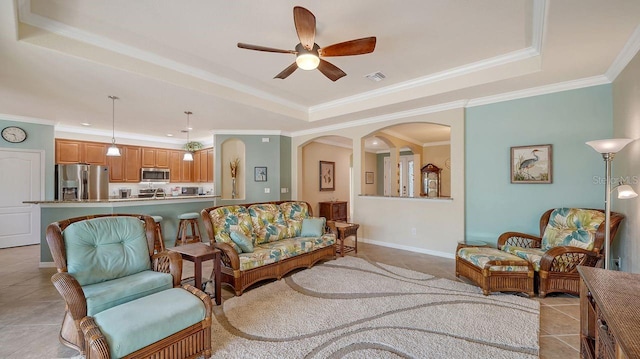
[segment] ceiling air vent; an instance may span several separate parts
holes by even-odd
[[[379,71],[374,73],[372,73],[364,76],[368,79],[372,81],[377,82],[381,81],[387,77],[381,72]]]

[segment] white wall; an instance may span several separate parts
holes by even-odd
[[[616,155],[612,165],[614,177],[624,177],[629,176],[630,184],[636,192],[640,193],[639,179],[640,175],[640,141],[636,140],[640,137],[640,55],[637,54],[613,83],[613,113],[614,137],[623,137],[637,139],[628,145]],[[616,240],[613,244],[613,257],[622,257],[621,270],[640,274],[640,198],[621,200],[614,198],[612,202],[612,210],[625,214],[626,217],[621,226]]]
[[[457,242],[464,239],[464,108],[450,110],[409,117],[311,135],[300,136],[292,138],[292,161],[295,165],[292,182],[292,191],[294,198],[305,200],[302,190],[303,174],[303,166],[302,145],[320,136],[335,135],[351,138],[354,144],[353,153],[353,176],[354,190],[356,194],[365,193],[362,188],[365,158],[360,139],[379,129],[396,124],[408,122],[428,122],[451,126],[451,199],[395,198],[367,196],[356,196],[353,204],[353,221],[360,224],[359,236],[362,240],[380,245],[449,257],[453,258]]]

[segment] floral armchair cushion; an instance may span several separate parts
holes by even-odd
[[[297,237],[301,236],[302,220],[309,217],[309,210],[306,202],[286,202],[279,205],[285,220],[289,228],[289,237]]]
[[[248,210],[243,206],[224,206],[212,210],[209,214],[213,227],[215,240],[219,242],[232,243],[230,236],[231,231],[237,231],[252,239],[254,246],[255,244],[255,236],[253,228],[253,224]]]
[[[279,240],[290,237],[289,229],[279,206],[275,204],[257,204],[255,205],[251,205],[248,210],[252,220],[253,226],[256,236],[256,244],[266,243]]]
[[[605,214],[599,211],[586,209],[574,208],[557,208],[551,214],[542,238],[541,249],[545,251],[556,246],[569,246],[578,247],[589,250],[593,249],[596,231],[599,226],[605,219]]]

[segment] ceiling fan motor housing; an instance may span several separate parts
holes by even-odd
[[[315,43],[312,49],[308,50],[300,43],[296,45],[295,49],[297,53],[296,59],[296,63],[298,67],[304,70],[312,70],[317,68],[320,62],[319,55],[319,51],[320,47]]]

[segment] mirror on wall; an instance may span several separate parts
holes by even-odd
[[[423,122],[415,122],[396,125],[377,130],[362,139],[364,154],[362,173],[362,195],[401,197],[418,197],[433,198],[450,197],[451,180],[450,165],[450,126]],[[437,184],[437,190],[425,191],[423,169],[428,163],[440,170],[437,182],[431,181],[432,186]]]

